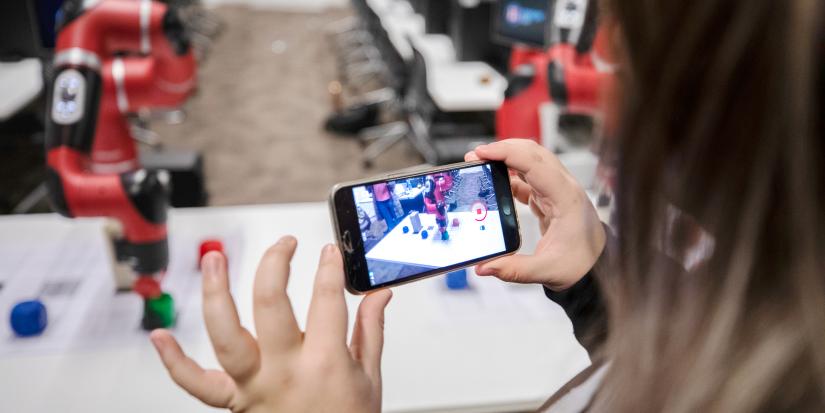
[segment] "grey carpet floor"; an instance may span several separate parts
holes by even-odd
[[[312,201],[326,200],[331,186],[337,182],[375,175],[381,172],[410,166],[422,162],[405,141],[397,145],[377,161],[374,168],[365,171],[360,164],[361,147],[354,139],[330,134],[323,130],[322,124],[331,107],[326,84],[335,78],[334,58],[322,30],[348,13],[344,10],[315,13],[292,13],[256,10],[239,7],[224,7],[214,10],[226,23],[226,30],[216,41],[208,58],[200,67],[198,93],[186,105],[187,119],[180,125],[155,124],[151,127],[161,135],[166,146],[200,150],[205,156],[207,187],[210,194],[210,205],[226,205]]]

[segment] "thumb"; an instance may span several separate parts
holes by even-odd
[[[392,292],[387,289],[368,294],[362,301],[358,309],[350,347],[353,358],[361,363],[366,373],[376,384],[380,383],[380,367],[384,336],[384,311],[392,296]]]
[[[534,255],[529,255],[517,254],[499,258],[491,261],[480,264],[476,269],[476,274],[484,276],[494,276],[504,281],[519,283],[528,283],[541,278],[537,269],[541,267],[538,262],[538,258]]]
[[[464,155],[464,158],[465,162],[477,161],[481,159],[477,155],[474,151],[470,151]]]

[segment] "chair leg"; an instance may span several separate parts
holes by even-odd
[[[434,165],[438,164],[438,155],[432,143],[427,122],[419,115],[414,113],[409,116],[410,132],[407,136],[411,143],[428,164]]]
[[[381,67],[378,63],[370,62],[363,63],[359,63],[351,65],[345,68],[347,73],[347,77],[353,79],[357,79],[365,76],[374,75],[381,73]]]
[[[386,103],[394,100],[398,98],[398,97],[394,89],[387,87],[383,87],[383,88],[370,91],[363,94],[359,100],[361,103],[368,104],[375,104]]]
[[[409,130],[407,128],[401,133],[387,134],[375,140],[365,149],[362,160],[364,168],[371,168],[375,159],[377,158],[403,139],[408,135]]]
[[[359,139],[365,142],[372,142],[382,138],[388,135],[398,135],[407,133],[409,129],[406,123],[401,121],[384,124],[375,126],[365,129],[359,133]]]
[[[330,35],[339,35],[357,30],[359,30],[361,26],[360,22],[357,18],[352,16],[348,16],[339,20],[329,23],[325,32]]]

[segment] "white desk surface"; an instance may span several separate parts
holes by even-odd
[[[444,111],[496,111],[502,103],[507,85],[507,80],[493,68],[484,62],[453,62],[428,65],[427,70],[428,81],[427,86],[429,94],[438,107]]]
[[[422,229],[428,232],[428,239],[422,239],[421,234],[413,234],[409,216],[405,217],[395,228],[376,244],[367,254],[367,258],[385,261],[397,262],[430,267],[443,267],[470,260],[477,257],[502,252],[505,248],[498,211],[488,211],[486,219],[481,222],[475,220],[476,214],[469,212],[447,212],[449,240],[445,241],[441,240],[434,214],[419,214]],[[453,219],[458,219],[459,226],[453,227]],[[402,232],[405,226],[409,229],[408,233]]]
[[[504,92],[507,86],[507,80],[493,68],[484,62],[456,62],[456,53],[451,39],[445,35],[425,35],[425,22],[423,17],[408,10],[399,10],[388,5],[386,0],[370,0],[372,8],[383,11],[379,13],[382,26],[386,30],[391,43],[405,61],[410,62],[414,59],[413,47],[421,53],[427,64],[427,86],[429,94],[440,109],[447,112],[476,111],[496,111],[504,100]]]
[[[535,408],[549,395],[589,363],[586,353],[573,338],[571,325],[561,309],[545,298],[539,286],[508,285],[490,277],[471,277],[471,289],[457,292],[446,290],[442,276],[397,288],[387,312],[384,360],[384,410],[388,412],[432,411],[469,412],[509,411]],[[141,338],[116,346],[0,356],[0,397],[5,412],[196,412],[211,411],[172,384],[148,340]],[[228,258],[233,269],[233,289],[243,324],[251,328],[251,289],[254,270],[264,250],[284,234],[294,234],[299,240],[288,291],[300,325],[304,325],[318,253],[322,245],[332,240],[327,205],[322,203],[173,210],[170,215],[170,242],[181,233],[202,233],[229,228],[242,228],[243,249]],[[51,244],[70,231],[94,235],[101,232],[102,220],[92,219],[70,221],[55,215],[0,217],[0,249],[13,250],[21,241]],[[204,330],[197,331],[198,320],[191,319],[194,332],[179,335],[184,349],[194,358],[209,368],[218,366]],[[530,251],[539,237],[536,223],[525,209],[520,209],[524,245]],[[353,315],[359,298],[348,295],[347,302]],[[9,308],[2,308],[2,316],[7,318]],[[37,249],[26,253],[37,255]]]
[[[30,59],[25,59],[19,62],[7,63],[0,63],[0,121],[4,120],[12,116],[29,103],[40,93],[43,88],[43,76],[41,62],[35,58]]]

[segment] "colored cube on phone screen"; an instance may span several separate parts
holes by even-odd
[[[417,211],[414,211],[410,213],[410,222],[412,227],[413,233],[418,233],[421,231],[422,227],[419,214]]]
[[[428,234],[427,230],[423,230],[422,232],[421,230],[421,238],[425,240],[428,238]]]
[[[459,220],[458,218],[454,218],[452,222],[452,226],[454,227],[458,227],[460,224]]]
[[[403,226],[402,230],[404,234],[410,233],[409,232],[409,227],[407,226]]]

